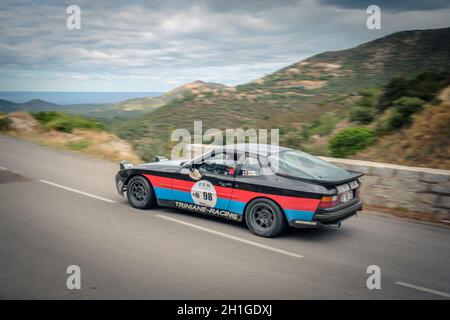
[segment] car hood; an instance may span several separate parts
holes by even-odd
[[[140,164],[134,167],[145,167],[162,165],[169,166],[181,166],[181,163],[185,162],[187,160],[169,160],[165,161],[161,161],[151,162]]]
[[[186,160],[167,160],[165,161],[159,161],[144,163],[138,165],[134,165],[131,169],[144,169],[151,170],[174,171],[180,169],[183,162],[186,162]]]

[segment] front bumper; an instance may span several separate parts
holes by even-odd
[[[123,195],[123,194],[126,190],[125,179],[118,173],[115,178],[115,183],[117,191],[122,197]]]
[[[323,209],[315,214],[312,221],[295,220],[289,221],[289,225],[293,227],[300,228],[306,228],[329,227],[339,227],[342,221],[346,220],[352,216],[356,215],[357,211],[361,211],[363,206],[362,202],[358,199],[354,199],[356,200],[342,208]]]

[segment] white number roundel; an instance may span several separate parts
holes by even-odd
[[[200,205],[211,207],[215,206],[217,201],[217,197],[215,188],[209,181],[205,180],[200,180],[194,184],[191,190],[191,195],[193,200],[195,204]]]

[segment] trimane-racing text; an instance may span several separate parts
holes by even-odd
[[[210,207],[193,204],[176,201],[175,202],[175,206],[182,209],[189,210],[201,213],[206,214],[222,217],[231,220],[237,221],[241,221],[242,219],[240,215],[225,210],[217,209]]]

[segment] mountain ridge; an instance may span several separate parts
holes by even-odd
[[[20,103],[13,102],[5,99],[0,99],[0,112],[6,113],[19,111],[26,112],[53,111],[58,111],[76,114],[81,114],[96,118],[129,117],[136,116],[143,113],[154,110],[162,106],[175,99],[181,99],[185,96],[191,94],[206,94],[227,87],[218,83],[197,80],[192,82],[179,86],[157,97],[147,97],[128,99],[115,103],[94,103],[72,104],[59,104],[53,103],[40,99],[32,99],[26,102]]]
[[[195,95],[179,100],[172,101],[150,113],[144,114],[137,119],[131,119],[117,122],[111,127],[123,138],[132,140],[143,158],[150,159],[156,154],[168,154],[172,146],[168,132],[174,128],[192,128],[195,120],[203,120],[203,128],[216,128],[220,129],[241,127],[248,128],[280,128],[280,142],[295,148],[299,146],[299,138],[303,127],[312,123],[325,113],[334,113],[337,118],[347,113],[349,108],[358,98],[357,91],[370,87],[381,87],[394,77],[399,76],[411,77],[425,71],[449,71],[450,64],[450,27],[441,29],[402,31],[348,49],[321,53],[283,68],[259,79],[234,87],[227,87],[207,95]]]

